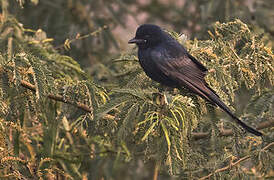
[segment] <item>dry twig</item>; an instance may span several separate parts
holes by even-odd
[[[249,155],[247,156],[246,156],[240,159],[235,162],[230,164],[227,166],[216,170],[208,175],[201,178],[198,180],[204,180],[209,178],[215,174],[221,172],[225,171],[232,168],[234,166],[235,166],[241,162],[242,162],[250,158],[251,156]],[[262,149],[263,150],[265,150],[269,148],[274,145],[274,142],[273,142],[269,144]]]

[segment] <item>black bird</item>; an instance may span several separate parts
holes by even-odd
[[[143,24],[137,28],[135,37],[128,42],[137,44],[138,48],[138,56],[141,67],[143,68],[147,76],[148,76],[153,80],[158,82],[166,86],[179,88],[183,86],[187,88],[192,92],[207,100],[212,104],[219,107],[232,117],[232,119],[240,125],[249,132],[253,134],[258,136],[262,136],[262,133],[247,125],[235,116],[227,106],[221,101],[219,97],[214,90],[209,87],[204,78],[208,71],[206,67],[195,58],[189,54],[183,46],[167,33],[158,26],[150,24]]]

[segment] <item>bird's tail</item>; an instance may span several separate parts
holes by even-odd
[[[215,93],[214,91],[211,91],[209,96],[207,97],[212,101],[218,106],[222,109],[229,115],[233,118],[233,120],[241,126],[246,130],[251,133],[258,136],[262,136],[263,134],[260,132],[249,126],[242,121],[233,114],[230,110],[220,99]]]

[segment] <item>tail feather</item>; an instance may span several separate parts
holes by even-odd
[[[235,122],[242,126],[244,129],[253,134],[257,136],[261,136],[264,135],[260,132],[249,126],[242,121],[234,115],[226,105],[220,100],[218,96],[217,97],[213,91],[211,94],[210,92],[209,98],[218,106],[222,109],[235,120]]]
[[[184,76],[180,76],[180,74],[177,76],[181,77],[182,85],[187,87],[188,88],[193,92],[197,94],[203,98],[207,100],[214,105],[217,105],[233,118],[233,120],[241,126],[246,130],[251,133],[258,136],[262,136],[263,135],[262,133],[247,125],[235,116],[230,110],[220,99],[216,92],[208,86],[208,85],[204,80],[202,83],[199,81],[194,81],[189,78],[190,77]]]

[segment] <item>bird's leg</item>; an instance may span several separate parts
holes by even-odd
[[[159,89],[159,92],[154,95],[156,95],[155,97],[155,101],[159,108],[160,113],[160,117],[161,117],[166,114],[168,110],[168,106],[171,98],[170,99],[170,95],[167,91],[167,88],[165,86],[161,86]]]
[[[167,87],[164,89],[163,95],[164,97],[164,101],[166,105],[169,105],[172,100],[172,96],[170,95],[173,94],[172,90],[173,92],[173,88]],[[169,92],[170,92],[172,93],[170,94]]]
[[[169,103],[168,99],[169,95],[167,91],[167,89],[168,88],[164,87],[159,90],[159,94],[156,98],[156,102],[159,106],[160,109],[158,110],[160,110],[159,119],[162,119],[163,115],[164,117],[168,111],[168,107]]]
[[[163,93],[160,92],[156,97],[156,104],[157,104],[161,106],[166,106],[164,105],[168,104],[166,98],[167,100],[165,92]]]
[[[160,91],[160,95],[159,99],[160,103],[162,106],[169,105],[170,100],[170,96],[168,92],[169,90],[170,92],[171,88],[164,86],[166,87],[162,87],[164,88],[160,90],[161,92]]]
[[[167,105],[169,104],[167,98],[167,94],[168,96],[167,91],[164,91],[163,94],[163,103]]]

